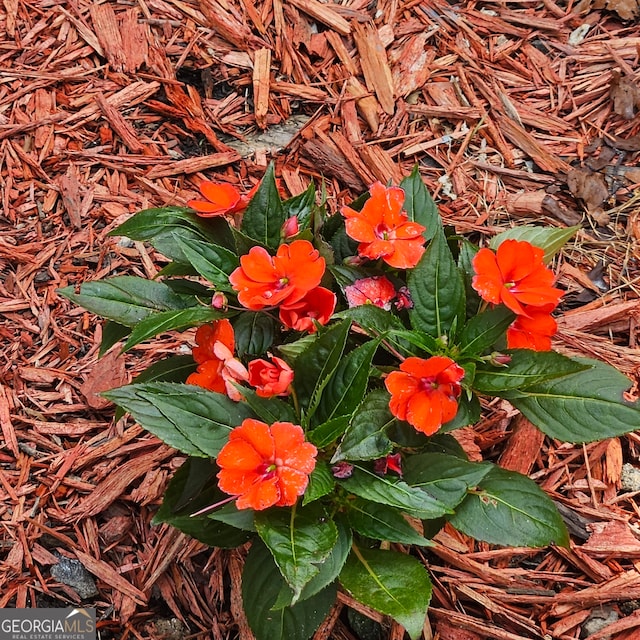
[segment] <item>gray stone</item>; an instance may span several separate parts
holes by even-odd
[[[94,578],[82,564],[78,559],[70,559],[60,555],[59,562],[51,567],[50,572],[52,577],[61,583],[71,587],[75,590],[82,599],[86,599],[99,595]]]

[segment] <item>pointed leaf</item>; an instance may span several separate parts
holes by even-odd
[[[240,358],[247,354],[255,356],[259,356],[265,354],[269,349],[273,342],[276,328],[274,319],[265,313],[244,311],[233,322],[235,334],[235,340],[236,352]]]
[[[309,484],[304,494],[302,505],[304,506],[332,492],[335,486],[335,480],[328,465],[322,461],[317,461],[316,465],[309,477]]]
[[[369,538],[403,544],[426,546],[432,544],[416,531],[401,514],[398,510],[391,507],[359,499],[348,502],[347,518],[351,527],[361,535]]]
[[[109,391],[103,395],[129,412],[139,424],[171,446],[187,454],[198,457],[215,457],[227,441],[231,429],[241,424],[244,419],[253,415],[249,407],[243,403],[235,403],[226,396],[193,386],[181,384],[159,382],[151,383],[133,384]]]
[[[370,460],[382,457],[391,452],[393,444],[386,434],[386,430],[395,420],[389,409],[390,394],[384,390],[375,390],[368,395],[353,416],[346,432],[332,459],[334,463],[341,460]]]
[[[314,182],[311,182],[305,191],[289,199],[285,200],[282,204],[284,211],[285,220],[291,217],[297,217],[300,228],[304,229],[308,228],[312,217],[313,211],[316,205],[315,202],[316,194]]]
[[[406,212],[410,220],[414,221],[422,225],[426,228],[422,235],[428,240],[432,239],[436,233],[438,229],[442,228],[442,222],[436,205],[428,191],[419,173],[418,165],[416,163],[410,175],[402,180],[399,186],[405,191],[405,200],[403,208]]]
[[[307,506],[257,512],[255,516],[255,524],[258,534],[271,552],[283,576],[294,593],[294,602],[298,599],[303,587],[320,571],[316,565],[329,555],[338,540],[338,533],[335,523],[327,518],[323,506],[316,502]]]
[[[314,417],[317,423],[325,422],[335,417],[352,414],[361,402],[367,387],[372,360],[379,344],[379,340],[372,340],[351,351],[339,362],[334,372],[324,385]],[[313,405],[309,410],[309,414],[313,415]]]
[[[544,262],[548,263],[562,246],[572,238],[582,226],[580,225],[564,228],[533,226],[535,225],[523,225],[508,229],[493,237],[489,244],[491,249],[496,250],[503,241],[508,239],[512,239],[520,241],[526,241],[533,245],[545,249]]]
[[[494,466],[479,483],[479,489],[468,495],[456,509],[455,514],[449,518],[452,525],[464,533],[478,539],[494,544],[517,546],[543,547],[552,544],[568,547],[569,543],[568,532],[561,517],[552,501],[532,480],[520,474]]]
[[[459,343],[462,354],[479,355],[483,354],[486,350],[494,346],[497,341],[505,335],[506,331],[516,316],[508,309],[501,305],[472,317],[464,327],[459,339]]]
[[[431,596],[431,583],[425,567],[416,559],[411,556],[397,552],[372,549],[359,549],[354,547],[340,575],[340,581],[344,588],[357,600],[379,612],[392,617],[404,627],[412,640],[417,640],[422,632]]]
[[[463,279],[453,258],[443,231],[439,229],[416,267],[411,272],[407,281],[414,307],[409,312],[410,320],[413,328],[425,332],[436,339],[448,333],[457,325],[459,330],[464,319],[465,309],[465,295]]]
[[[118,342],[127,337],[131,332],[131,328],[108,319],[103,325],[102,339],[98,355],[101,357],[112,347]]]
[[[237,385],[237,389],[243,396],[246,402],[260,420],[268,424],[272,424],[275,422],[288,422],[297,423],[298,419],[293,407],[286,402],[276,397],[265,398],[259,396],[251,389]]]
[[[273,249],[277,248],[281,242],[281,229],[287,217],[276,185],[273,162],[267,169],[258,189],[244,212],[240,229],[243,234]]]
[[[478,368],[473,383],[473,388],[478,392],[491,395],[502,395],[508,391],[523,389],[544,381],[565,376],[585,370],[589,366],[552,351],[542,352],[536,352],[528,350],[513,350],[508,352],[511,357],[509,364],[503,367]]]
[[[239,264],[238,257],[228,249],[211,243],[182,237],[176,233],[175,238],[183,253],[199,274],[219,290],[231,292],[233,289],[229,282],[229,276]]]
[[[526,389],[502,392],[498,395],[506,398],[534,424],[549,436],[563,441],[576,443],[589,442],[617,436],[637,430],[640,426],[640,401],[631,402],[625,399],[625,392],[633,385],[629,379],[611,366],[592,360],[580,358],[577,363],[587,368],[580,372],[530,385]]]
[[[381,477],[362,467],[356,466],[353,475],[347,479],[339,482],[346,490],[360,497],[370,501],[394,507],[421,519],[430,519],[439,517],[451,511],[448,507],[425,492],[410,486],[405,482],[385,477]]]
[[[316,427],[308,432],[308,439],[319,448],[324,448],[334,443],[346,430],[350,420],[351,416],[339,416],[328,421]]]
[[[322,590],[309,598],[287,607],[276,607],[276,602],[285,583],[268,549],[258,542],[254,542],[245,561],[242,580],[243,607],[249,624],[257,640],[308,640],[314,633],[329,612],[336,599],[336,586],[332,585]]]
[[[203,324],[209,321],[223,317],[223,313],[210,307],[199,306],[185,309],[173,310],[151,314],[136,324],[122,349],[124,353],[134,346],[150,338],[163,333],[176,330],[180,331],[185,329]]]
[[[492,464],[484,463],[474,463],[449,454],[437,453],[425,453],[407,457],[403,466],[404,478],[411,486],[419,488],[439,500],[448,507],[454,509],[465,497],[468,490],[476,487],[492,468]]]
[[[185,299],[177,294],[164,283],[135,276],[117,276],[108,279],[89,282],[82,284],[77,294],[75,288],[71,286],[58,290],[58,293],[80,306],[95,314],[126,326],[132,327],[145,318],[153,313],[170,310],[183,309],[189,306]]]

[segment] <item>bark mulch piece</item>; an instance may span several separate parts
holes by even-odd
[[[400,180],[416,163],[449,224],[480,239],[516,222],[582,227],[555,263],[561,286],[567,289],[556,349],[609,361],[637,381],[640,370],[640,173],[637,167],[640,148],[640,32],[633,2],[530,3],[361,0],[339,3],[310,0],[169,0],[48,2],[5,0],[0,18],[0,429],[0,607],[84,604],[97,607],[102,638],[155,638],[172,631],[192,638],[251,638],[238,601],[242,551],[214,551],[170,528],[149,525],[168,479],[184,458],[126,418],[118,422],[98,391],[124,383],[163,353],[188,352],[193,332],[161,337],[122,358],[115,352],[99,362],[102,323],[55,294],[59,287],[117,274],[156,275],[165,259],[147,245],[106,235],[136,211],[153,206],[184,205],[204,178],[228,181],[248,191],[273,159],[286,189],[294,195],[323,177],[332,210],[374,181]],[[443,528],[433,549],[418,552],[433,572],[434,596],[424,638],[447,640],[600,639],[629,640],[640,637],[640,486],[624,484],[622,471],[640,467],[640,437],[636,434],[583,446],[560,444],[544,437],[505,402],[493,401],[478,426],[457,434],[468,452],[532,475],[555,499],[572,531],[572,549],[497,549]],[[76,588],[57,581],[50,570],[63,559],[79,561],[95,583],[99,595],[83,601]],[[353,601],[342,593],[333,613],[315,638],[355,638],[343,612]],[[388,638],[402,638],[402,629],[361,606],[359,612],[383,624]],[[606,626],[587,626],[600,614]]]

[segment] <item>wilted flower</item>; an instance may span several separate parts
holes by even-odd
[[[390,310],[392,301],[396,296],[396,291],[392,282],[384,276],[374,276],[357,280],[352,284],[344,287],[345,296],[346,296],[349,308],[365,304],[372,304],[386,310]]]
[[[379,475],[386,475],[390,470],[402,478],[401,455],[399,452],[394,454],[390,454],[383,458],[380,458],[374,461],[374,472]]]
[[[308,486],[308,477],[315,467],[317,451],[316,446],[304,440],[304,433],[301,427],[287,422],[276,422],[270,426],[260,421],[249,418],[231,431],[228,442],[222,448],[216,460],[220,470],[217,475],[220,489],[224,492],[238,497],[236,503],[237,509],[263,510],[272,506],[292,506]]]
[[[347,206],[341,208],[341,213],[346,218],[345,226],[347,235],[360,243],[358,249],[360,255],[373,260],[381,258],[392,267],[404,269],[415,267],[424,252],[425,239],[422,234],[425,230],[424,226],[409,220],[408,216],[402,209],[405,197],[403,189],[396,187],[385,187],[381,182],[375,182],[369,189],[371,196],[365,203],[361,211],[357,211]]]
[[[417,430],[428,435],[435,433],[441,426],[455,417],[458,406],[457,399],[461,392],[460,382],[465,374],[464,370],[451,359],[443,356],[435,356],[428,359],[409,357],[400,364],[400,371],[393,371],[386,377],[385,384],[391,395],[389,407],[393,415],[410,423]]]
[[[346,479],[351,477],[353,473],[354,469],[354,465],[345,461],[340,461],[331,466],[331,471],[333,476],[338,479]]]

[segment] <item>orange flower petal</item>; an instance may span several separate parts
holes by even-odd
[[[273,460],[275,454],[274,441],[269,426],[259,420],[246,418],[241,425],[233,429],[230,435],[229,443],[239,439],[248,442],[256,450],[263,460]]]
[[[244,509],[263,510],[277,504],[280,498],[280,490],[278,482],[278,478],[275,476],[255,482],[248,490],[240,496],[236,502],[237,509]]]
[[[376,240],[374,228],[370,222],[364,219],[359,214],[346,219],[345,224],[345,229],[348,236],[358,242],[368,243]]]
[[[265,456],[254,447],[249,441],[242,438],[237,437],[233,439],[230,439],[222,449],[217,458],[217,463],[219,467],[224,468],[228,467],[236,471],[248,472],[256,470],[264,462]]]
[[[240,495],[251,489],[254,484],[262,479],[262,475],[253,470],[245,471],[233,469],[222,469],[217,473],[218,483],[220,490],[231,495]]]
[[[298,497],[303,494],[307,487],[308,483],[308,475],[295,469],[286,467],[282,467],[277,471],[278,481],[278,486],[280,497],[276,506],[292,506],[296,502]]]
[[[395,268],[406,269],[415,267],[420,260],[425,250],[423,244],[425,240],[421,238],[413,240],[397,240],[393,243],[394,251],[393,253],[383,258],[386,263]]]

